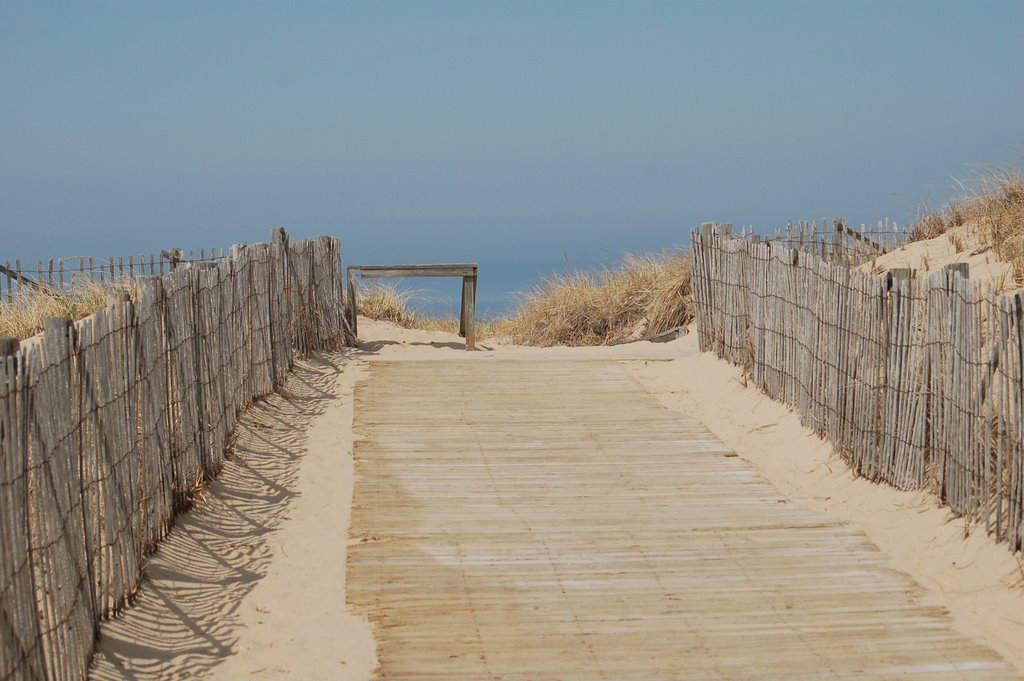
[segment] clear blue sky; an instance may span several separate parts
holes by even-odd
[[[939,204],[956,182],[983,167],[1024,161],[1024,2],[556,2],[172,2],[0,0],[0,259],[113,254],[267,239],[271,225],[285,225],[296,235],[339,235],[347,261],[481,261],[483,282],[506,288],[561,259],[585,266],[625,251],[655,250],[686,242],[691,227],[709,218],[772,228],[789,217],[845,216],[852,222],[911,218],[924,200]]]

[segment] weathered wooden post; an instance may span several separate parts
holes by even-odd
[[[271,230],[271,237],[272,243],[281,244],[287,248],[289,241],[289,235],[284,227],[278,227]]]
[[[288,249],[290,238],[284,227],[278,227],[271,230],[271,242],[278,247],[277,274],[280,280],[274,284],[275,289],[270,296],[270,314],[272,335],[275,348],[271,355],[274,364],[275,388],[278,382],[283,380],[284,375],[292,366],[291,332],[292,322],[291,299],[291,277],[289,272]],[[277,309],[275,314],[274,296],[277,296]],[[285,346],[285,350],[276,346]]]
[[[350,266],[347,270],[347,287],[348,309],[350,328],[354,338],[358,338],[357,319],[357,301],[355,275],[356,268]]]
[[[465,338],[467,351],[475,349],[475,333],[474,328],[475,302],[478,276],[474,267],[474,274],[463,277],[462,308],[460,317],[461,323],[461,332]]]
[[[5,358],[15,354],[20,348],[20,341],[18,338],[7,336],[0,336],[0,358]]]
[[[961,276],[966,279],[970,279],[969,267],[969,263],[953,263],[946,265],[944,269]]]
[[[162,251],[160,255],[162,260],[168,260],[170,271],[174,271],[182,261],[183,257],[183,250],[180,248],[175,248]],[[162,266],[161,268],[161,274],[162,272]]]

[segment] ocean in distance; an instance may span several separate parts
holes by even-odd
[[[480,262],[478,271],[477,316],[483,318],[505,315],[513,309],[527,291],[539,284],[543,278],[553,272],[566,269],[551,263],[518,266],[506,264]],[[462,284],[461,279],[454,278],[411,278],[390,280],[401,290],[410,292],[409,306],[415,311],[430,315],[458,316],[460,307]]]
[[[622,263],[623,254],[604,252],[586,257],[513,261],[498,259],[481,258],[478,262],[477,317],[490,318],[507,314],[519,303],[528,292],[540,286],[547,277],[574,271],[583,271],[598,274],[603,270],[616,267]],[[445,315],[458,316],[461,297],[461,279],[447,278],[412,278],[385,280],[395,283],[400,290],[410,292],[409,306],[414,310],[429,315]],[[646,251],[655,254],[674,249],[659,251]]]
[[[478,265],[477,316],[483,318],[499,316],[509,313],[528,291],[541,284],[544,278],[553,274],[576,269],[599,270],[604,263],[594,263],[586,267],[573,266],[563,261],[510,262],[481,260]],[[413,278],[386,280],[395,283],[400,290],[410,292],[409,306],[416,311],[431,315],[458,315],[461,298],[461,279],[453,278]]]

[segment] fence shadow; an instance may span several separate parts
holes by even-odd
[[[199,496],[191,511],[179,516],[172,531],[146,562],[144,582],[130,612],[104,624],[89,677],[95,680],[177,678],[191,677],[209,670],[230,654],[238,638],[237,609],[242,599],[267,572],[272,554],[269,538],[289,512],[290,501],[297,496],[299,464],[307,449],[306,436],[310,423],[336,395],[335,385],[345,354],[337,353],[300,360],[282,391],[254,404],[239,420],[236,440],[221,473]]]
[[[385,347],[406,345],[412,347],[431,347],[439,349],[443,349],[466,350],[466,346],[465,341],[453,341],[449,342],[439,341],[428,341],[430,342],[416,341],[375,340],[373,341],[363,341],[359,343],[358,348],[365,354],[374,355],[378,355]],[[478,342],[477,345],[479,350],[491,351],[494,347],[482,345]]]

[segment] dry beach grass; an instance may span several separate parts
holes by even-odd
[[[604,345],[655,334],[686,325],[693,318],[689,256],[680,250],[654,255],[627,255],[618,266],[595,273],[582,270],[572,270],[551,275],[532,288],[507,316],[480,320],[477,334],[505,342],[539,347]],[[376,320],[393,322],[403,327],[431,331],[456,332],[459,321],[454,317],[424,315],[411,309],[410,304],[420,292],[400,288],[391,283],[372,283],[360,289],[357,300],[359,315]]]
[[[957,228],[966,226],[968,230],[983,246],[991,249],[1001,261],[1011,264],[1016,277],[1016,285],[1024,285],[1024,172],[1019,168],[1004,168],[985,172],[967,186],[964,196],[951,201],[939,211],[927,211],[920,216],[912,233],[912,239],[916,241],[935,238]]]
[[[679,251],[654,255],[628,255],[618,267],[594,274],[578,270],[552,275],[533,288],[514,310],[507,321],[506,331],[512,341],[519,344],[546,347],[561,345],[570,346],[601,345],[653,335],[687,324],[693,317],[689,256]]]
[[[124,279],[106,283],[89,281],[77,282],[61,291],[53,291],[31,288],[22,289],[11,301],[0,297],[0,336],[10,336],[21,339],[29,338],[41,332],[46,317],[65,317],[76,321],[88,316],[106,304],[107,295],[113,291],[133,292],[135,288],[131,279]]]

